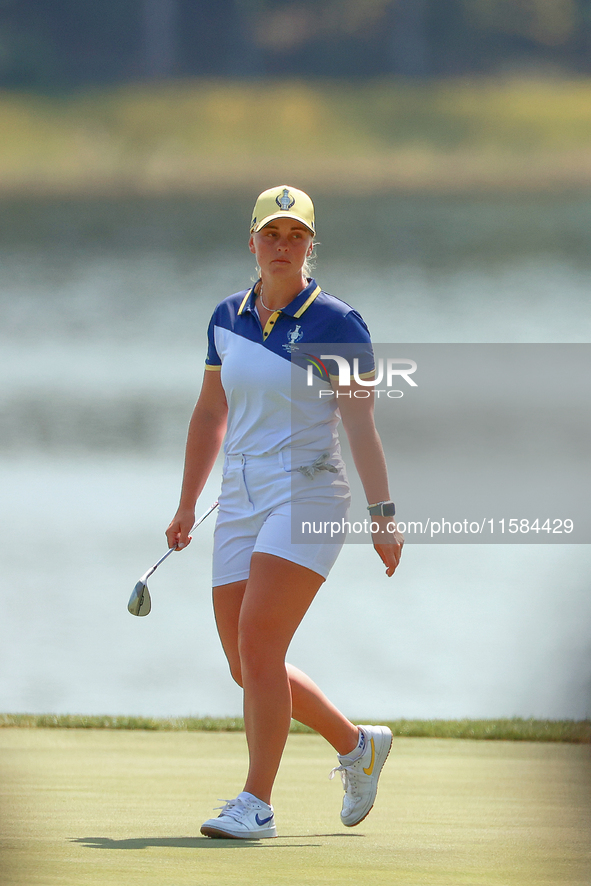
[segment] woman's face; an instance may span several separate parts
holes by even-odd
[[[280,218],[272,221],[258,232],[251,235],[249,243],[250,250],[256,257],[262,276],[270,276],[278,279],[283,277],[288,278],[301,276],[304,263],[313,250],[313,237],[308,228],[296,220],[288,218]]]

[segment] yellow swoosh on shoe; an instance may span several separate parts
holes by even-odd
[[[363,767],[363,772],[369,776],[372,774],[374,768],[375,760],[375,748],[374,739],[372,738],[370,739],[371,749],[371,759],[370,764],[368,768]]]

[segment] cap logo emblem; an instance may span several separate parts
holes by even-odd
[[[275,198],[275,201],[281,210],[286,211],[290,209],[294,206],[295,202],[295,198],[289,194],[289,190],[284,187],[282,195]]]

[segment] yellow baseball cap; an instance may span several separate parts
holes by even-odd
[[[306,192],[284,185],[263,191],[256,200],[250,228],[250,233],[256,233],[273,220],[284,217],[292,218],[304,224],[315,235],[315,214],[313,202]]]

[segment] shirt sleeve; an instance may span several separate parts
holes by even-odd
[[[207,336],[208,338],[208,349],[205,364],[205,368],[211,370],[217,370],[221,369],[221,359],[218,353],[215,342],[215,330],[217,309],[212,316],[208,328]]]
[[[347,360],[353,372],[353,367],[360,377],[371,375],[375,369],[375,363],[370,333],[366,323],[358,312],[352,309],[341,318],[340,324],[335,324],[334,331],[335,352]],[[329,370],[331,375],[339,375],[338,370],[334,361],[332,361]]]
[[[361,316],[357,311],[352,309],[343,318],[342,341],[353,343],[371,343],[371,338],[369,330],[365,322]]]

